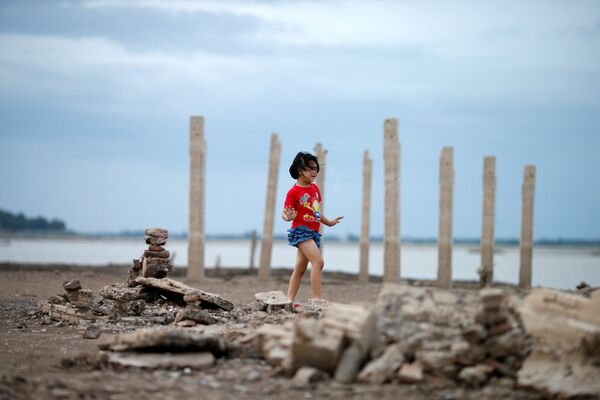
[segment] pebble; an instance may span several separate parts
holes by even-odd
[[[100,336],[101,332],[100,328],[95,325],[89,325],[85,330],[83,333],[83,338],[86,339],[96,339]]]
[[[254,382],[260,380],[261,376],[261,373],[257,371],[250,371],[246,377],[245,378],[246,381],[249,382]]]

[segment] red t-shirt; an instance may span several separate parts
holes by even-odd
[[[295,185],[288,191],[284,205],[285,208],[293,208],[297,211],[297,216],[292,222],[292,228],[299,226],[305,226],[319,233],[321,216],[320,211],[320,203],[322,199],[320,191],[317,185],[313,183],[311,183],[310,187],[303,187]]]

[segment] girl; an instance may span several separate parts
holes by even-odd
[[[319,188],[314,182],[319,170],[318,157],[306,152],[299,152],[294,159],[289,169],[290,174],[296,181],[295,185],[288,191],[285,202],[282,217],[286,221],[293,221],[288,233],[289,244],[298,248],[295,266],[289,282],[288,293],[288,298],[293,302],[297,294],[303,275],[306,270],[309,260],[312,266],[310,277],[313,299],[322,299],[321,280],[321,273],[324,263],[320,250],[320,244],[321,236],[319,232],[321,222],[330,227],[339,223],[343,217],[338,217],[332,220],[327,219],[320,211],[321,195]]]

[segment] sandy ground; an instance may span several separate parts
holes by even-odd
[[[238,399],[243,398],[304,399],[321,398],[394,399],[400,398],[413,399],[425,398],[432,399],[528,398],[537,399],[540,395],[511,387],[489,386],[482,389],[466,389],[447,382],[430,382],[418,385],[343,385],[328,381],[311,388],[294,388],[288,378],[278,376],[260,359],[222,359],[212,368],[200,371],[157,371],[104,369],[61,366],[61,360],[77,354],[98,352],[95,340],[83,339],[81,328],[57,323],[45,324],[36,315],[37,301],[62,292],[62,282],[79,278],[83,287],[92,289],[95,294],[102,287],[112,283],[125,281],[128,266],[89,267],[0,264],[0,344],[1,348],[0,377],[0,399],[61,398],[107,399],[166,398]],[[208,276],[198,287],[206,291],[217,293],[237,303],[246,304],[254,301],[254,294],[261,291],[280,290],[286,293],[288,276],[291,271],[275,270],[270,281],[261,283],[249,270],[207,270]],[[344,303],[357,301],[374,302],[382,286],[381,282],[374,281],[364,285],[358,284],[355,276],[342,274],[324,274],[324,293],[329,300]],[[297,300],[304,303],[310,295],[310,285],[306,276]],[[176,271],[170,278],[186,281],[182,271]]]

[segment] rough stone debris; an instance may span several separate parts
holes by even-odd
[[[195,333],[185,329],[173,328],[148,328],[132,332],[103,337],[99,340],[98,347],[102,350],[118,351],[175,352],[203,352],[207,351],[218,357],[226,354],[227,350],[226,342],[220,337]]]
[[[291,349],[294,338],[294,322],[289,322],[281,325],[266,324],[258,328],[255,336],[255,340],[257,348],[269,365],[274,366],[280,366],[285,371],[292,373],[292,354]]]
[[[473,371],[468,369],[480,364],[486,364],[496,375],[513,377],[529,350],[529,345],[526,334],[522,329],[517,315],[506,307],[505,294],[501,289],[485,289],[479,292],[457,289],[451,290],[413,287],[405,285],[385,285],[380,293],[377,303],[377,309],[382,340],[388,346],[399,346],[406,361],[415,359],[415,363],[396,376],[398,381],[405,382],[410,381],[410,368],[419,369],[424,376],[437,376],[461,380],[461,375],[468,379],[472,377]],[[368,375],[370,364],[359,374]],[[478,374],[485,381],[489,374]],[[402,371],[403,364],[398,371]],[[479,372],[481,367],[474,371]],[[468,382],[474,382],[474,378]]]
[[[491,365],[485,364],[479,364],[475,366],[463,368],[459,373],[459,377],[462,381],[471,386],[478,386],[486,382],[489,376],[494,369]]]
[[[280,310],[292,311],[292,302],[283,292],[279,291],[271,291],[269,292],[264,292],[256,293],[255,296],[256,301],[259,306],[259,310],[264,311],[269,313],[274,312]]]
[[[552,289],[533,289],[518,310],[524,326],[533,339],[533,351],[527,358],[518,373],[518,385],[565,397],[576,396],[600,396],[600,324],[600,290],[595,290],[589,298]]]
[[[185,292],[183,299],[187,304],[196,306],[204,308],[219,309],[227,311],[231,311],[234,307],[232,302],[224,298],[217,294],[210,293],[196,288],[192,288],[192,289]]]
[[[310,367],[300,367],[296,372],[293,379],[293,383],[295,387],[301,388],[306,387],[327,379],[327,375],[322,371],[318,369]]]
[[[334,303],[309,301],[300,310],[278,309],[277,299],[286,304],[283,294],[256,293],[255,302],[247,305],[236,305],[220,296],[197,289],[168,278],[147,278],[138,276],[133,288],[122,283],[103,287],[87,309],[68,302],[85,295],[54,295],[51,300],[65,303],[40,302],[39,307],[46,318],[88,324],[90,320],[104,332],[116,329],[110,323],[113,319],[121,321],[123,333],[147,325],[172,325],[168,328],[144,330],[109,336],[105,334],[99,339],[99,346],[113,366],[168,369],[191,367],[192,356],[171,357],[168,353],[212,354],[213,361],[198,361],[197,370],[214,364],[214,357],[262,357],[274,370],[294,378],[293,386],[308,387],[318,380],[332,378],[342,383],[361,382],[372,384],[434,382],[438,377],[465,387],[492,386],[501,381],[510,387],[518,381],[519,385],[562,397],[597,395],[600,358],[600,322],[598,318],[600,291],[592,289],[580,294],[568,294],[560,291],[534,290],[525,300],[499,288],[487,288],[480,291],[399,285],[384,285],[374,307],[362,304],[343,305]],[[266,313],[270,299],[275,307]],[[149,351],[152,357],[137,353]],[[137,306],[143,308],[136,312],[131,309]]]
[[[303,367],[310,367],[318,369],[329,374],[341,382],[351,382],[367,357],[372,345],[376,330],[375,316],[372,307],[361,305],[346,305],[329,303],[319,320],[304,318],[278,326],[265,326],[258,329],[257,336],[257,345],[263,356],[270,365],[281,367],[286,373],[291,374]]]
[[[202,324],[207,325],[214,324],[218,322],[208,311],[204,310],[194,307],[187,307],[179,310],[176,317],[175,322],[186,321],[191,321]],[[196,324],[189,324],[186,326],[193,326]]]

